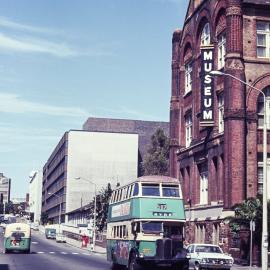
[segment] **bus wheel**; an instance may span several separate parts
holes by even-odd
[[[140,268],[139,265],[136,260],[136,255],[133,251],[130,256],[128,266],[128,270],[138,270]]]
[[[194,266],[194,270],[200,270],[201,269],[199,263],[197,261]]]

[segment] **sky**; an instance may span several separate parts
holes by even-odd
[[[24,197],[28,191],[30,171],[42,168],[65,131],[72,129],[81,129],[88,116],[96,117],[164,121],[169,121],[169,106],[171,87],[171,42],[173,30],[182,27],[188,3],[187,0],[48,0],[10,0],[0,2],[0,171],[12,179],[11,197]]]

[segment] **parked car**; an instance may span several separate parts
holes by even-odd
[[[230,269],[233,264],[234,260],[231,256],[224,254],[222,250],[218,245],[206,244],[192,244],[187,247],[187,248],[190,254],[189,268],[192,269],[196,270],[207,269]]]
[[[57,233],[56,236],[56,242],[62,242],[62,243],[66,242],[66,238],[65,235],[64,235],[61,233]]]
[[[46,228],[45,231],[45,235],[47,239],[56,239],[56,229],[52,228]]]
[[[31,223],[31,229],[37,231],[39,230],[39,224],[37,223]]]

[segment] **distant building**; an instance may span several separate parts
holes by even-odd
[[[5,177],[3,173],[0,173],[0,202],[3,203],[8,203],[10,200],[10,195],[11,183],[11,179],[6,177]]]
[[[89,203],[93,199],[95,187],[95,183],[97,192],[109,183],[114,186],[118,183],[123,184],[137,178],[138,158],[138,134],[105,132],[95,132],[71,130],[66,132],[54,150],[43,168],[42,199],[42,212],[48,214],[48,218],[56,224],[58,221],[61,203],[61,222],[67,221],[65,214]]]
[[[32,171],[29,176],[30,180],[29,187],[29,203],[28,201],[29,208],[29,212],[32,213],[33,213],[33,221],[36,222],[40,222],[41,213],[42,193],[42,172],[40,171]]]

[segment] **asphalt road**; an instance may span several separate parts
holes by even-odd
[[[100,254],[94,254],[87,251],[76,248],[63,243],[57,243],[53,240],[46,239],[43,234],[36,232],[32,233],[31,254],[12,253],[8,254],[3,254],[3,234],[0,232],[0,270],[96,270],[94,269],[103,270],[111,270],[111,264],[107,262],[105,256]]]

